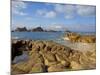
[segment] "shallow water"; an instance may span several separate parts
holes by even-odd
[[[13,61],[12,63],[18,63],[23,61],[23,62],[28,60],[29,58],[28,52],[27,51],[23,51],[23,54],[19,56],[16,56]]]
[[[25,39],[34,40],[53,40],[53,41],[64,45],[65,44],[69,44],[70,42],[69,41],[65,41],[63,37],[64,37],[65,33],[66,32],[12,32],[11,35],[12,39],[18,39],[27,40]],[[86,32],[82,33],[84,32],[80,32],[80,34],[96,34],[94,33]]]

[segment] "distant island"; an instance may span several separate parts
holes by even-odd
[[[16,29],[11,31],[12,32],[59,32],[61,31],[51,30],[45,30],[41,27],[31,28],[33,29],[28,29],[25,27],[17,27]],[[67,30],[66,30],[65,32],[71,32]]]

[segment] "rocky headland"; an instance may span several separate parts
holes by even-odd
[[[58,32],[55,30],[45,30],[41,27],[38,27],[29,29],[26,27],[18,27],[14,30],[11,31],[14,32]]]
[[[77,33],[71,32],[68,33],[64,35],[64,40],[70,40],[70,41],[75,43],[76,42],[89,43],[95,43],[96,41],[96,36],[94,35],[81,35]]]
[[[50,72],[67,71],[78,70],[95,69],[96,67],[96,51],[94,47],[94,50],[87,51],[83,52],[83,51],[74,50],[69,47],[56,43],[52,41],[33,40],[12,40],[12,58],[11,71],[12,75],[19,74],[26,74],[33,73]],[[27,53],[29,57],[27,61],[22,61],[17,63],[13,63],[14,59],[18,56],[22,55],[24,51],[27,51]]]

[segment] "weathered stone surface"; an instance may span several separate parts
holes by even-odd
[[[44,72],[45,69],[43,68],[46,67],[42,64],[38,63],[36,64],[32,67],[32,68],[29,73],[38,73],[36,72],[40,73],[38,72]]]
[[[57,65],[53,65],[48,68],[48,72],[58,72],[63,71],[67,71],[69,69],[67,67],[62,65],[63,64],[55,64]]]
[[[79,70],[83,69],[82,65],[77,62],[73,61],[71,61],[71,66],[72,70]]]
[[[16,53],[17,53],[19,49],[22,53],[22,51],[27,51],[25,50],[26,46],[29,50],[27,50],[29,54],[29,58],[25,63],[25,61],[14,64],[12,64],[12,74],[22,74],[29,73],[46,72],[51,72],[66,71],[70,70],[91,69],[95,69],[96,67],[96,52],[95,50],[83,52],[75,50],[73,50],[70,48],[56,43],[52,41],[44,41],[36,40],[38,41],[30,40],[32,41],[28,40],[27,41],[23,40],[19,40],[17,41],[16,41],[11,44],[13,44],[12,46],[12,50],[16,51]],[[14,58],[16,55],[15,53]]]
[[[16,64],[12,65],[12,73],[17,74],[23,74],[24,72],[24,74],[29,72],[31,70],[32,66],[32,64],[28,64],[27,62],[23,62]]]

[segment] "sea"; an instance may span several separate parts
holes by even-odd
[[[56,42],[60,42],[63,41],[63,38],[66,33],[67,35],[67,32],[11,32],[11,38],[14,39],[28,40],[52,40]],[[76,33],[82,34],[91,35],[95,35],[95,32],[78,32]]]
[[[64,35],[68,34],[66,33],[68,32],[11,32],[11,38],[14,39],[27,40],[47,40],[51,41],[51,40],[57,43],[59,43],[63,45],[69,44],[71,42],[68,40],[65,41],[64,39]],[[85,35],[83,34],[88,35],[95,35],[95,32],[76,32],[79,34]]]

